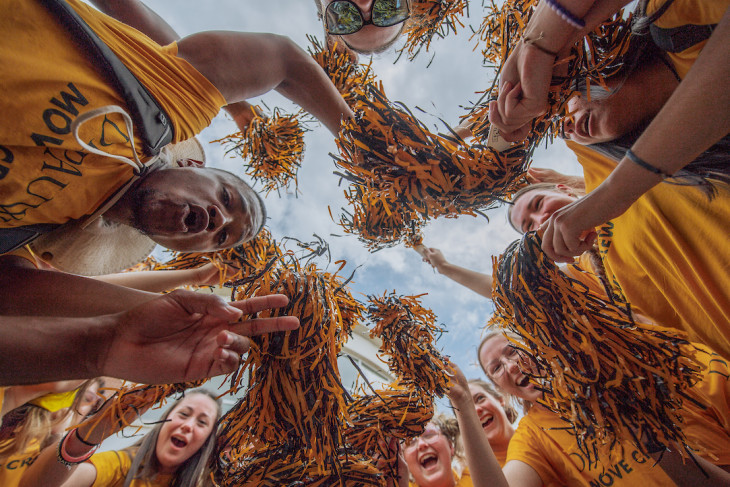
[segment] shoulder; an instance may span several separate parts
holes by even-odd
[[[100,453],[94,454],[89,461],[96,470],[96,479],[93,485],[95,487],[103,487],[116,485],[117,482],[124,480],[131,467],[131,459],[129,455],[126,451],[107,451]]]
[[[688,24],[704,25],[718,23],[730,5],[730,0],[674,0],[664,14],[654,22],[658,27],[667,28],[673,28]],[[647,7],[647,14],[651,15],[662,7],[667,0],[649,0]]]

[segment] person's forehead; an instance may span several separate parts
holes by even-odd
[[[484,363],[487,364],[492,360],[501,357],[504,348],[508,341],[506,337],[500,335],[496,335],[483,344],[480,352],[482,356]]]
[[[215,412],[217,406],[212,398],[204,394],[195,394],[184,397],[181,401],[176,409],[188,408],[194,410],[199,413],[204,413],[210,415]]]
[[[468,386],[470,391],[472,395],[480,394],[481,393],[490,396],[488,392],[482,385],[474,383],[469,383]]]

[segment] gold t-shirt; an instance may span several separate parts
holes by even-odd
[[[131,467],[131,459],[126,451],[108,451],[92,455],[89,461],[93,464],[96,469],[96,478],[92,487],[123,487],[127,474]],[[171,485],[173,479],[171,475],[158,475],[154,480],[133,480],[130,487],[166,487]]]
[[[3,3],[0,24],[0,107],[5,122],[0,128],[0,228],[42,223],[61,223],[90,214],[131,177],[133,169],[126,163],[84,152],[71,133],[71,121],[89,110],[110,105],[125,106],[125,102],[103,74],[88,61],[83,46],[78,45],[65,28],[38,0],[9,0]],[[167,113],[174,129],[174,142],[188,139],[206,127],[226,102],[218,90],[186,61],[177,56],[177,44],[162,47],[138,31],[107,16],[77,0],[67,0],[71,5],[150,92]],[[82,125],[79,133],[82,140],[105,152],[131,158],[133,154],[121,115],[114,114],[93,119]],[[146,160],[141,151],[141,141],[135,137],[135,146],[142,162]]]

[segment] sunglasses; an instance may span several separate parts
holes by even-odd
[[[403,22],[409,18],[410,12],[407,0],[375,0],[372,5],[370,21],[364,20],[361,9],[351,0],[335,0],[326,7],[325,14],[325,25],[327,32],[332,35],[347,35],[355,33],[362,29],[365,25],[374,25],[378,27],[389,27]]]

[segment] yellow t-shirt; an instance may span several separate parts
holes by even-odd
[[[684,421],[682,427],[687,439],[687,444],[712,463],[719,465],[730,465],[730,367],[725,359],[702,344],[694,343],[690,346],[701,351],[695,355],[700,364],[705,367],[701,380],[690,389],[693,398],[697,400],[707,408],[700,407],[690,400],[684,400],[682,414]],[[601,295],[605,292],[593,270],[588,254],[584,254],[566,269],[566,273]],[[632,306],[632,312],[643,314],[637,307]]]
[[[82,151],[71,133],[70,125],[77,116],[92,109],[109,105],[125,106],[124,101],[107,80],[85,57],[84,48],[79,46],[54,16],[36,0],[9,0],[2,3],[0,19],[0,110],[5,121],[0,130],[0,228],[41,223],[61,223],[90,214],[132,176],[132,169],[128,164]],[[165,110],[174,128],[174,143],[190,138],[207,126],[226,102],[218,90],[185,60],[177,57],[177,44],[161,47],[140,32],[105,15],[77,0],[67,0],[145,86]],[[121,116],[115,114],[93,119],[82,126],[80,132],[81,139],[108,153],[131,157],[132,152]],[[135,137],[135,146],[142,161],[141,142]]]
[[[5,487],[16,487],[19,483],[25,470],[36,460],[40,453],[40,446],[37,441],[31,442],[25,451],[16,453],[10,456],[6,456],[4,452],[12,443],[13,439],[9,439],[0,443],[0,486]]]
[[[674,0],[670,7],[653,23],[659,28],[674,28],[689,24],[701,25],[718,24],[730,4],[730,0]],[[707,41],[706,40],[678,53],[667,53],[680,78],[684,78],[692,66]],[[656,12],[667,0],[649,0],[647,7],[647,15]]]
[[[523,462],[535,470],[540,477],[545,487],[569,486],[570,487],[619,486],[636,487],[665,487],[675,485],[660,467],[652,467],[654,460],[645,457],[635,448],[627,443],[622,455],[607,461],[596,463],[589,463],[578,447],[574,436],[564,429],[568,425],[559,416],[540,406],[535,406],[523,417],[510,442],[507,457],[507,462],[515,460]]]
[[[453,470],[453,474],[456,481],[455,487],[473,487],[473,483],[468,469],[465,466],[460,477],[457,472]],[[409,482],[409,487],[419,487],[417,483]]]
[[[108,451],[92,455],[89,461],[93,464],[96,469],[96,478],[92,487],[123,487],[126,476],[131,467],[131,459],[126,451]],[[159,475],[151,481],[143,480],[135,480],[131,482],[131,487],[166,487],[172,484],[173,477],[170,475]]]
[[[689,400],[684,400],[682,416],[684,420],[682,427],[687,439],[687,444],[710,462],[719,465],[730,465],[730,368],[728,361],[708,348],[698,344],[692,344],[700,350],[696,355],[698,361],[706,367],[701,381],[689,390],[690,394],[706,407],[699,407]]]
[[[730,219],[730,185],[718,182],[716,197],[711,201],[696,187],[660,183],[641,197],[622,215],[598,229],[598,242],[609,282],[618,286],[626,299],[646,316],[658,324],[686,331],[693,340],[707,345],[724,357],[730,357],[730,274],[727,270],[730,259],[730,241],[727,230]],[[587,190],[591,191],[601,183],[617,165],[614,161],[584,146],[567,141],[568,146],[576,153],[579,162],[583,167]]]

